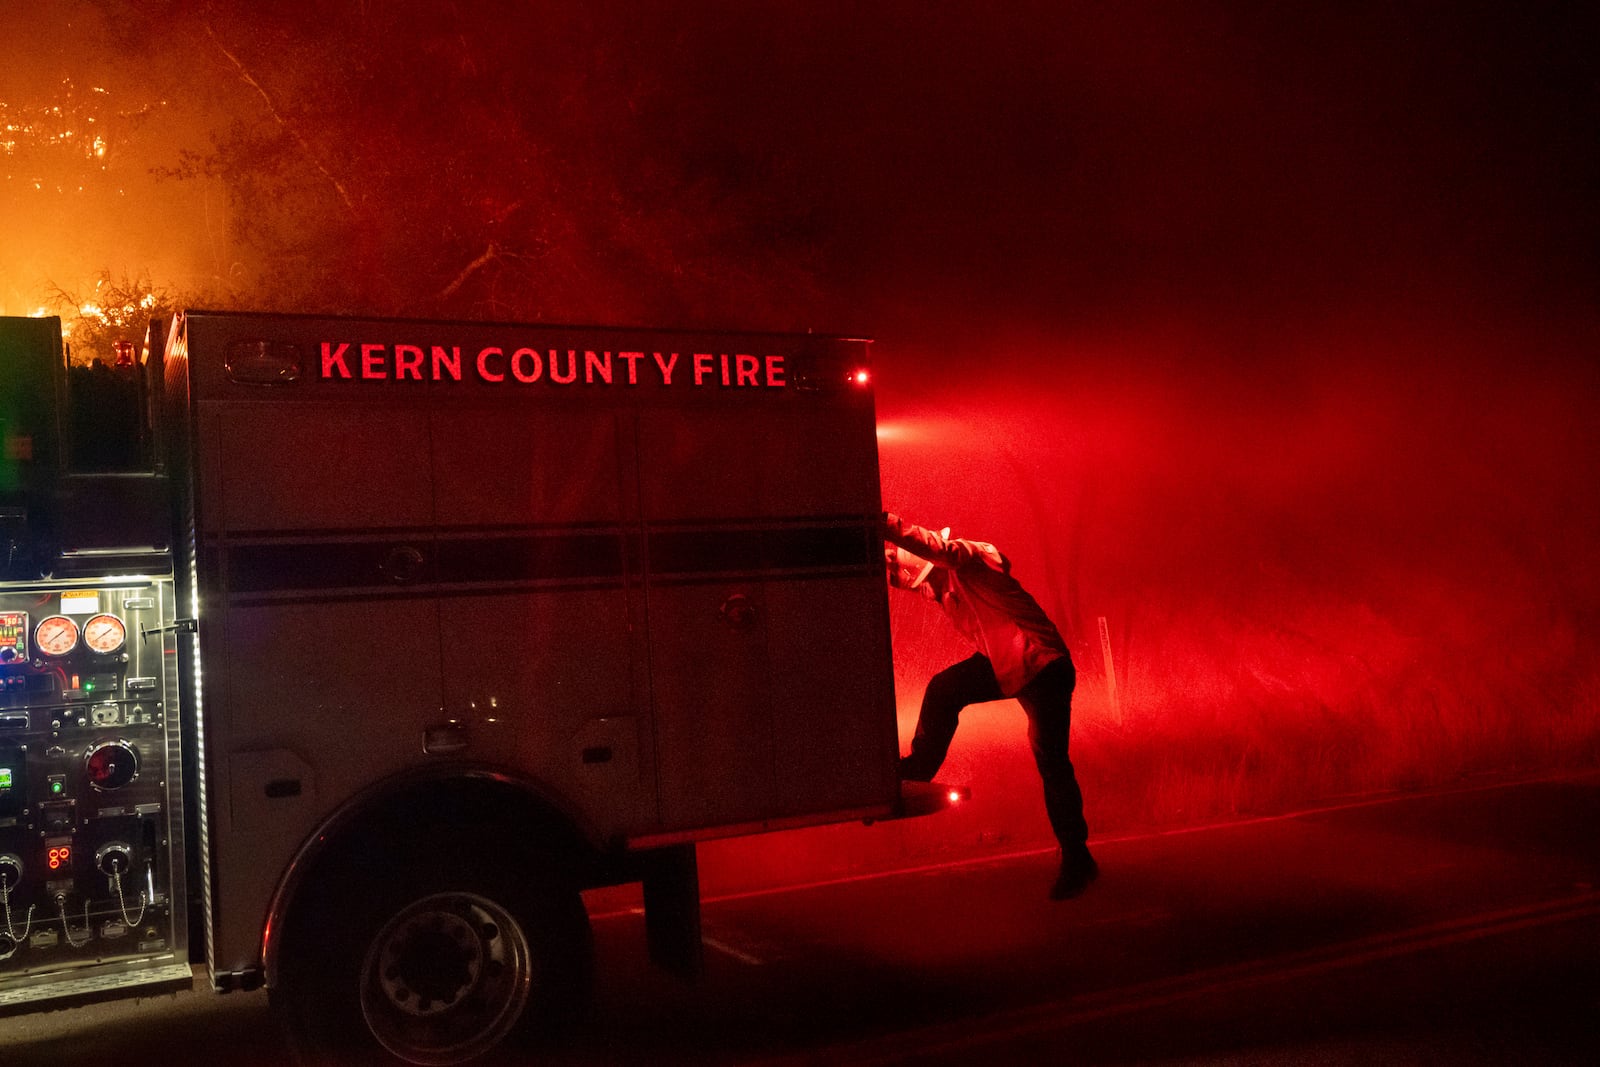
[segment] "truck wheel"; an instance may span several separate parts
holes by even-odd
[[[592,949],[587,915],[576,889],[534,882],[505,871],[475,870],[435,855],[412,876],[389,884],[339,879],[338,889],[307,903],[314,911],[283,946],[278,978],[269,995],[292,1047],[303,1062],[406,1063],[440,1067],[470,1062],[502,1046],[549,1034],[579,1011],[588,992]]]

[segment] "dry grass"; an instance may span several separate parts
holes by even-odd
[[[1490,672],[1481,664],[1448,672],[1436,664],[1411,664],[1332,700],[1313,687],[1247,693],[1236,685],[1227,702],[1210,702],[1205,688],[1172,695],[1164,704],[1124,707],[1120,720],[1112,715],[1102,695],[1087,687],[1078,703],[1074,741],[1075,763],[1101,830],[1167,827],[1224,818],[1277,813],[1355,795],[1436,787],[1480,775],[1518,776],[1600,766],[1600,682],[1593,667],[1546,663],[1530,673],[1514,673],[1503,660]]]

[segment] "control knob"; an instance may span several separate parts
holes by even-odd
[[[137,751],[130,743],[120,740],[101,743],[92,748],[85,757],[85,770],[90,784],[97,790],[111,790],[126,786],[137,777],[139,770],[139,759]]]
[[[21,883],[23,871],[23,867],[21,859],[13,853],[0,854],[0,887],[9,893],[17,888]]]
[[[125,873],[132,867],[132,847],[124,842],[110,842],[98,849],[95,855],[95,862],[98,869],[108,876]]]

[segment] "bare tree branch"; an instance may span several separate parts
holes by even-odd
[[[224,45],[208,20],[206,24],[206,31],[218,49],[234,67],[241,79],[258,93],[272,117],[283,130],[290,134],[316,168],[336,190],[353,216],[357,212],[350,194],[341,181],[330,171],[297,128],[278,109],[269,93],[251,74],[248,69],[237,56]]]
[[[451,296],[477,271],[499,256],[497,246],[491,242],[483,253],[465,267],[451,283],[438,293],[438,299],[442,300],[447,299]]]

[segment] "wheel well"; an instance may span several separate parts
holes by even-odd
[[[264,935],[263,960],[267,985],[276,983],[281,945],[316,927],[319,888],[359,871],[365,875],[384,862],[427,862],[433,852],[454,862],[470,862],[466,857],[482,856],[484,861],[501,865],[528,863],[533,876],[576,883],[596,851],[572,818],[528,786],[499,775],[471,774],[402,784],[380,790],[344,812],[313,837],[289,869],[274,899]]]

